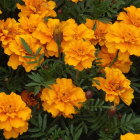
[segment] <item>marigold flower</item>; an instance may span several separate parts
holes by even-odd
[[[28,130],[28,122],[26,122],[30,119],[31,115],[31,111],[22,100],[20,96],[12,92],[10,95],[7,95],[3,92],[1,92],[0,95],[0,129],[3,129],[5,138],[7,139],[12,138],[16,138],[20,135]]]
[[[121,20],[121,22],[125,22],[124,23],[133,25],[137,27],[140,27],[140,13],[139,15],[140,11],[140,8],[136,8],[135,6],[131,6],[123,9],[127,12],[120,12],[120,13],[117,18],[117,20]]]
[[[69,42],[70,43],[74,40],[79,40],[83,39],[84,40],[88,40],[95,39],[94,32],[92,29],[87,28],[85,24],[82,24],[78,25],[75,21],[74,19],[70,19],[66,21],[63,21],[61,27],[62,25],[63,39],[63,40],[61,44],[62,49],[63,49],[68,46]]]
[[[140,30],[136,29],[138,28],[132,25],[130,25],[123,23],[119,23],[117,22],[110,26],[110,27],[106,36],[106,47],[107,47],[109,52],[112,53],[116,52],[117,49],[119,49],[122,53],[127,52],[129,52],[130,55],[133,55],[140,56]]]
[[[94,86],[99,90],[101,89],[106,93],[105,100],[110,102],[114,102],[115,105],[118,105],[120,102],[120,97],[124,103],[129,106],[132,102],[132,100],[134,97],[133,93],[134,91],[130,86],[130,81],[127,79],[126,78],[119,69],[112,68],[106,67],[105,70],[106,78],[100,77],[94,78],[99,81],[100,85],[98,85],[95,83],[93,83],[93,87]]]
[[[37,100],[37,98],[41,97],[40,96],[38,93],[39,96],[34,96],[33,92],[29,92],[25,90],[20,94],[20,95],[22,99],[27,105],[32,107],[40,104],[39,103]]]
[[[40,43],[34,38],[30,35],[19,35],[15,37],[15,40],[11,41],[10,46],[9,44],[9,49],[12,53],[11,52],[10,57],[8,62],[8,66],[10,66],[14,69],[18,69],[16,68],[20,65],[22,65],[28,73],[29,71],[33,70],[37,69],[34,67],[38,66],[38,63],[30,64],[29,63],[29,62],[38,60],[39,57],[44,51],[43,47],[42,49],[39,54],[39,55],[34,58],[25,58],[25,56],[33,56],[27,52],[21,42],[21,38],[23,38],[27,43],[30,47],[31,50],[33,54],[35,54],[37,50],[41,47]],[[43,61],[39,62],[42,63],[42,62]]]
[[[28,17],[21,17],[19,20],[20,29],[21,27],[25,32],[27,34],[32,34],[36,29],[38,25],[42,20],[42,19],[38,14],[34,15],[33,14]]]
[[[23,17],[27,16],[27,17],[31,15],[32,14],[38,14],[41,18],[48,17],[54,17],[56,16],[56,12],[53,10],[56,6],[56,3],[54,1],[42,0],[35,0],[37,1],[31,0],[23,0],[25,4],[26,5],[23,5],[17,4],[17,8],[21,10],[20,14],[19,12],[19,17]]]
[[[58,78],[57,80],[56,78],[56,84],[51,85],[51,89],[47,88],[43,89],[41,97],[41,99],[43,102],[43,107],[45,111],[47,111],[52,114],[53,118],[54,117],[62,115],[67,118],[72,118],[72,114],[76,114],[77,112],[74,107],[76,107],[80,109],[82,105],[81,103],[85,102],[86,100],[85,94],[83,90],[79,87],[74,86],[71,79],[62,78]]]
[[[136,134],[128,133],[124,135],[121,135],[121,140],[140,140],[140,134]]]
[[[61,35],[60,23],[59,19],[48,19],[48,22],[44,23],[45,22],[41,22],[38,26],[37,29],[33,34],[34,37],[40,40],[41,44],[45,45],[46,47],[46,54],[44,54],[48,57],[50,56],[54,56],[58,57],[58,43],[57,45],[55,38],[56,40],[56,36],[54,36],[54,34],[56,31],[57,29],[57,35],[59,35],[59,33],[58,33],[59,31]]]
[[[97,20],[86,19],[86,23],[85,24],[89,29],[93,29],[95,25],[94,33],[95,37],[95,38],[91,40],[91,41],[95,46],[98,42],[100,46],[103,46],[105,43],[106,39],[105,38],[106,33],[107,35],[108,28],[109,28],[111,24],[104,23]]]
[[[68,45],[70,46],[65,47],[64,51],[65,57],[65,63],[70,65],[74,66],[74,68],[80,71],[82,71],[84,69],[90,68],[92,67],[92,63],[95,58],[95,54],[94,56],[95,51],[95,47],[88,41],[78,40],[79,41],[75,40],[73,41]]]
[[[129,57],[129,53],[126,52],[124,53],[119,52],[118,55],[117,59],[113,65],[110,67],[115,68],[116,68],[120,69],[123,73],[128,73],[130,69],[130,67],[132,63]],[[118,52],[113,53],[109,53],[106,47],[104,46],[103,45],[99,53],[98,54],[98,58],[100,58],[102,59],[98,61],[101,62],[101,66],[104,67],[106,67],[110,65],[116,57],[117,53]]]
[[[19,28],[19,24],[15,19],[7,18],[6,21],[2,20],[0,20],[0,40],[2,43],[2,47],[3,47],[6,54],[8,53],[9,54],[11,53],[8,47],[9,47],[9,43],[13,40],[14,40],[15,36],[19,34],[23,33],[23,30]]]

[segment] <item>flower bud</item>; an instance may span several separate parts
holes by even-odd
[[[113,106],[108,110],[108,114],[111,116],[114,116],[115,115],[117,110],[116,107],[117,106]]]
[[[60,45],[63,39],[63,33],[61,31],[59,26],[57,27],[56,27],[53,33],[53,38],[58,45]]]
[[[60,14],[62,14],[62,9],[59,9],[58,12]]]
[[[90,91],[86,91],[86,97],[87,99],[91,99],[93,96],[94,95],[92,91],[88,90]]]

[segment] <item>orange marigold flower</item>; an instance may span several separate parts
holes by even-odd
[[[94,56],[95,51],[95,47],[88,41],[79,40],[77,41],[78,40],[74,40],[68,45],[70,46],[65,47],[64,51],[65,57],[65,63],[70,65],[74,66],[74,68],[80,71],[82,71],[84,69],[90,68],[92,67],[92,63],[95,58],[95,54]]]
[[[105,38],[106,33],[107,35],[108,28],[109,28],[111,24],[104,23],[97,20],[86,19],[86,23],[85,24],[89,29],[93,29],[95,27],[94,31],[95,37],[95,38],[91,40],[91,41],[95,46],[98,42],[100,46],[103,46],[105,43],[106,39]]]
[[[134,97],[133,93],[134,91],[130,86],[130,81],[127,79],[126,78],[119,69],[112,68],[106,67],[105,70],[106,78],[100,77],[95,78],[95,80],[98,80],[100,84],[101,85],[97,85],[94,81],[93,86],[95,86],[98,90],[102,89],[106,94],[105,100],[110,102],[114,102],[115,105],[118,105],[120,102],[120,98],[121,98],[123,102],[129,106],[132,102],[132,100]]]
[[[46,51],[45,55],[48,57],[50,56],[54,56],[58,57],[58,45],[56,41],[56,37],[55,33],[57,32],[57,36],[59,37],[59,33],[61,35],[60,23],[59,19],[48,19],[48,22],[44,23],[46,22],[41,22],[38,26],[36,30],[33,34],[34,37],[40,40],[41,44],[45,45],[46,47]]]
[[[76,114],[77,112],[74,107],[76,107],[80,109],[82,105],[82,103],[86,101],[85,92],[79,87],[74,86],[71,79],[61,78],[62,79],[58,79],[60,78],[56,79],[56,84],[53,84],[51,87],[51,89],[47,88],[43,89],[41,97],[41,99],[43,102],[43,107],[45,111],[47,111],[52,114],[53,118],[54,117],[62,115],[67,118],[72,118],[72,114]]]
[[[0,20],[0,40],[2,43],[2,48],[3,46],[5,50],[4,50],[7,55],[7,53],[9,54],[11,53],[8,47],[9,47],[9,43],[13,40],[14,40],[15,36],[19,34],[23,33],[23,30],[19,28],[19,24],[15,19],[7,18],[6,21],[2,20]]]
[[[117,22],[110,26],[110,27],[106,36],[106,45],[107,47],[109,52],[112,53],[116,52],[117,49],[119,49],[122,53],[127,52],[131,55],[133,55],[140,56],[140,30],[137,29],[137,27],[123,23],[122,23]]]
[[[32,14],[36,14],[40,15],[41,18],[48,17],[54,17],[56,16],[56,12],[53,10],[56,6],[56,3],[54,1],[42,0],[35,0],[37,1],[31,0],[23,0],[25,4],[26,5],[23,5],[17,4],[17,8],[21,10],[20,14],[19,12],[19,17],[30,16]]]
[[[121,20],[121,22],[125,22],[124,23],[133,25],[137,27],[140,27],[140,13],[139,15],[140,11],[140,8],[136,8],[135,6],[131,6],[123,9],[127,12],[120,12],[120,13],[117,18],[117,20]]]
[[[126,52],[124,53],[119,52],[118,55],[117,59],[113,65],[110,67],[115,68],[121,69],[120,70],[124,73],[128,73],[130,69],[130,67],[132,63],[129,57],[129,53]],[[118,52],[113,53],[109,53],[106,47],[104,46],[102,46],[101,50],[98,54],[98,58],[100,58],[102,59],[98,61],[101,62],[101,66],[104,67],[106,67],[110,65],[116,57],[117,53]]]
[[[121,140],[140,140],[140,134],[126,133],[128,134],[122,135],[121,136]]]
[[[31,106],[35,106],[39,104],[39,101],[38,103],[37,98],[39,98],[39,96],[34,96],[33,92],[29,92],[25,90],[20,94],[20,95],[22,99],[27,105],[33,107]],[[39,95],[39,94],[38,93],[38,95]]]
[[[61,27],[62,25],[63,40],[61,44],[62,48],[63,49],[68,46],[69,43],[71,43],[71,41],[76,40],[82,40],[80,39],[88,40],[95,39],[94,32],[92,29],[87,28],[85,24],[82,24],[78,25],[75,21],[74,19],[70,19],[66,21],[63,21]]]
[[[42,20],[42,19],[38,14],[34,15],[33,14],[28,17],[21,17],[19,20],[20,29],[21,28],[26,32],[24,33],[31,34],[36,30],[36,29],[38,25]]]
[[[34,67],[38,66],[38,63],[29,64],[29,62],[34,61],[36,61],[44,51],[43,47],[42,49],[36,58],[27,58],[24,56],[33,56],[27,52],[21,42],[21,38],[23,38],[27,43],[30,47],[31,50],[34,55],[35,55],[36,52],[41,46],[39,42],[40,41],[38,41],[30,35],[19,35],[15,37],[15,40],[11,41],[10,46],[9,44],[9,49],[12,53],[11,54],[8,62],[8,66],[10,66],[14,69],[18,69],[16,68],[20,65],[22,65],[28,73],[29,71],[33,70],[37,69]],[[42,63],[42,62],[43,61],[39,62]]]
[[[7,95],[3,92],[1,92],[0,95],[0,129],[3,129],[5,138],[8,139],[14,137],[12,138],[16,138],[20,135],[28,130],[28,122],[26,122],[30,119],[31,115],[31,109],[27,107],[25,103],[22,100],[20,96],[12,92],[10,95]]]

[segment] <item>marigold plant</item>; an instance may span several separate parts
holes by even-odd
[[[0,0],[0,131],[0,140],[10,139],[15,140],[89,140],[140,140],[140,77],[140,71],[139,67],[140,63],[140,1],[136,0]]]

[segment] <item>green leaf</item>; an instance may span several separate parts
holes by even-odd
[[[42,87],[39,86],[35,87],[34,94],[35,97],[39,92],[40,92],[41,88]]]
[[[38,56],[40,52],[42,49],[42,47],[38,48],[38,49],[35,54],[35,56]]]
[[[38,116],[38,120],[39,128],[43,127],[42,126],[42,121],[43,121],[40,113]]]
[[[43,58],[45,55],[45,53],[41,54],[41,55],[38,60],[39,63]]]
[[[32,54],[32,49],[31,51],[30,47],[23,38],[20,38],[22,44],[26,51],[30,54]]]
[[[24,58],[35,59],[37,57],[33,56],[23,56]]]
[[[28,129],[28,132],[39,132],[41,130],[38,128],[34,128],[32,129]]]
[[[43,124],[42,129],[44,132],[47,126],[47,114],[45,114],[43,120]]]
[[[40,137],[46,134],[44,132],[41,132],[31,135],[31,138],[35,138]]]
[[[29,83],[25,85],[28,86],[37,86],[41,84],[36,83]]]

